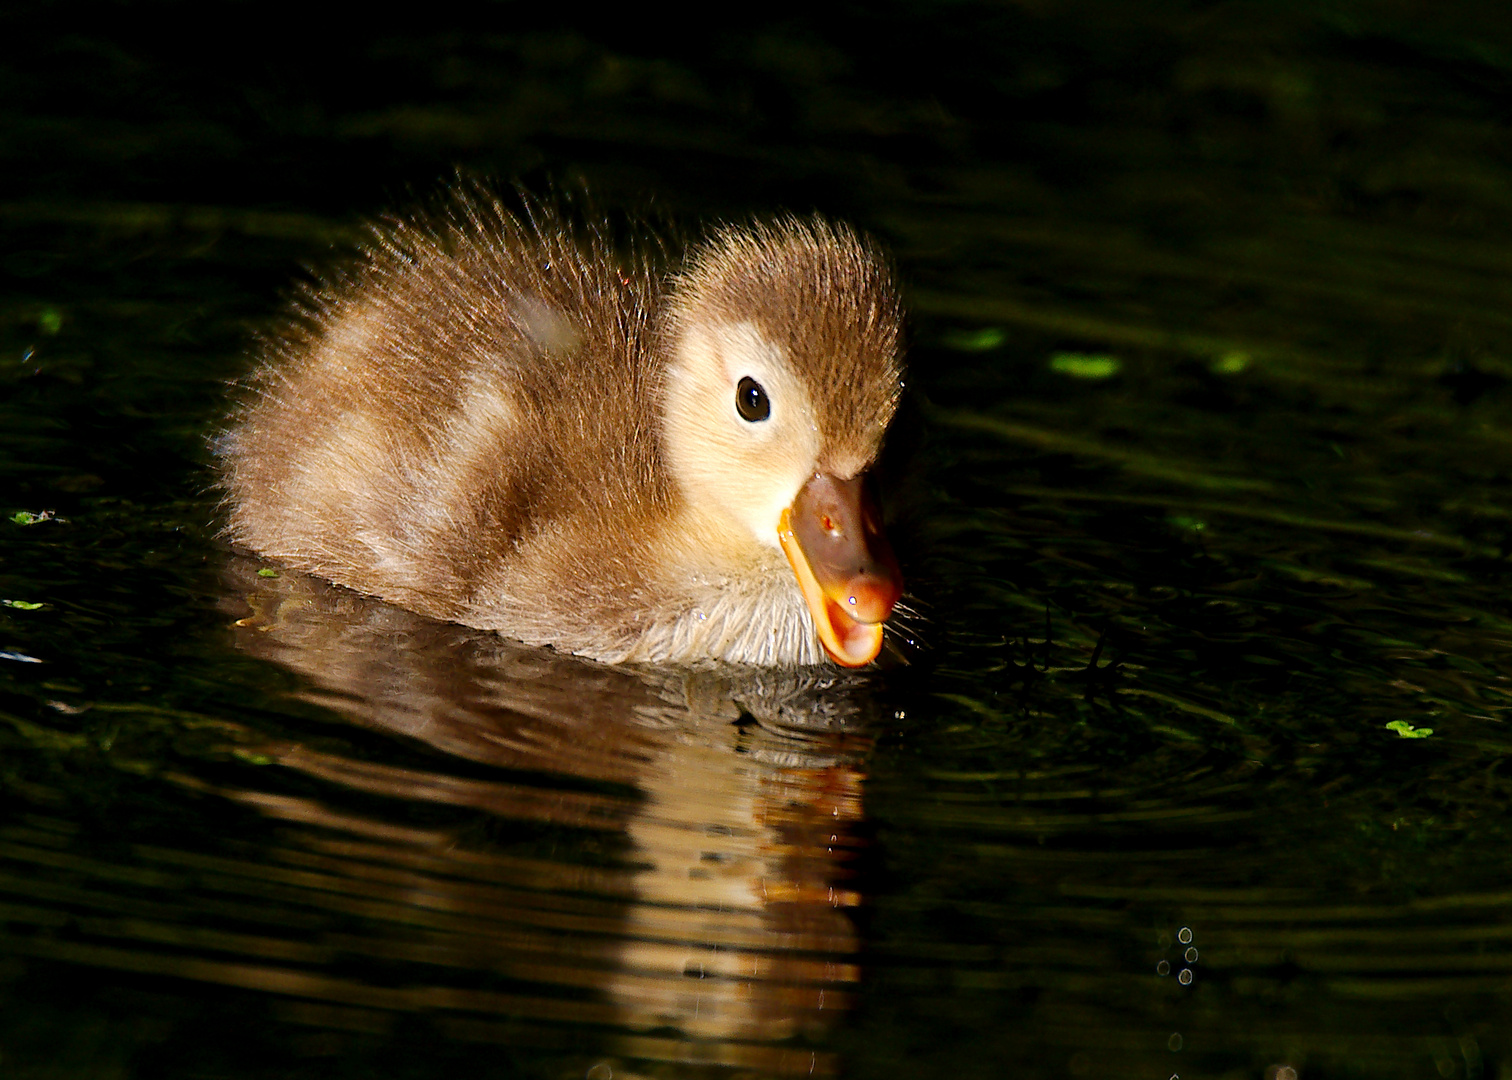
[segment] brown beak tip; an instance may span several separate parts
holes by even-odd
[[[901,580],[895,575],[864,574],[852,579],[839,593],[845,599],[842,608],[850,617],[861,623],[872,624],[884,622],[890,615],[901,595]]]
[[[800,491],[792,506],[780,516],[779,538],[793,568],[828,655],[843,666],[858,667],[870,662],[881,649],[882,627],[902,594],[902,578],[892,551],[878,525],[879,515],[861,476],[845,481],[823,473],[815,475]]]

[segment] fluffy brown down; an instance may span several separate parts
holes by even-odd
[[[753,663],[809,663],[819,659],[812,628],[781,558],[762,551],[699,552],[694,564],[668,535],[689,508],[663,453],[661,380],[668,356],[690,321],[745,319],[785,350],[822,415],[823,457],[870,460],[895,409],[901,383],[899,306],[886,264],[856,233],[815,218],[717,230],[687,253],[678,272],[663,274],[661,249],[620,250],[605,239],[608,231],[534,204],[523,223],[484,190],[454,194],[437,213],[377,225],[355,266],[300,295],[284,324],[261,343],[259,368],[220,448],[228,536],[243,548],[416,611],[605,660],[718,658]],[[773,624],[759,635],[742,629],[743,619]]]

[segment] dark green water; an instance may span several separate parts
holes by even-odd
[[[0,1040],[0,1075],[23,1077],[859,1076],[1512,1078],[1512,498],[1512,16],[1496,5],[1083,5],[836,7],[818,15],[719,13],[677,34],[634,13],[574,28],[541,11],[483,8],[374,27],[263,6],[228,7],[236,32],[201,30],[199,8],[11,5],[0,20],[0,476]],[[434,623],[232,557],[217,544],[207,445],[254,333],[303,266],[333,260],[362,218],[427,193],[456,166],[541,183],[585,180],[598,199],[688,217],[816,207],[876,231],[895,251],[913,310],[912,408],[898,432],[889,508],[918,610],[908,664],[863,677],[603,669]]]

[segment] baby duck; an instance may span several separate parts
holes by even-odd
[[[219,446],[230,540],[273,560],[419,612],[607,662],[719,660],[756,665],[867,664],[879,653],[885,622],[902,592],[901,577],[865,482],[900,399],[902,310],[885,259],[857,232],[817,217],[719,229],[686,252],[678,272],[663,276],[648,253],[616,251],[607,229],[536,204],[523,222],[486,191],[453,194],[435,213],[376,225],[357,266],[303,295],[286,325],[266,338],[251,392]]]

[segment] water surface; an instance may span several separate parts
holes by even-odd
[[[1512,1073],[1512,885],[1508,808],[1512,379],[1505,123],[1512,37],[1501,9],[1143,8],[1091,4],[1059,11],[905,4],[743,26],[724,16],[675,40],[631,22],[584,29],[479,10],[407,32],[344,25],[337,40],[249,8],[245,38],[184,53],[154,21],[101,5],[69,21],[41,5],[5,14],[7,119],[0,147],[13,190],[0,208],[0,914],[0,1068],[21,1077],[588,1076],[1467,1077]],[[876,231],[895,251],[913,312],[912,397],[893,444],[887,504],[916,605],[891,666],[868,674],[605,668],[420,618],[228,553],[218,542],[208,448],[251,340],[301,266],[335,260],[363,218],[428,191],[456,165],[539,183],[584,179],[600,201],[685,216],[818,207]]]

